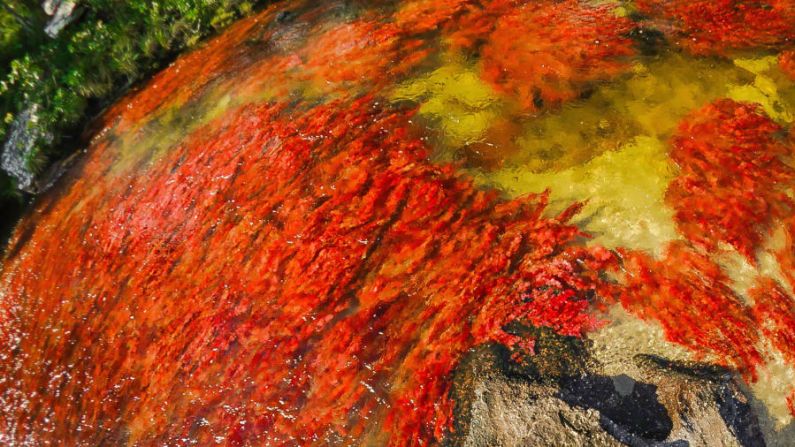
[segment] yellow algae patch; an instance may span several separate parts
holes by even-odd
[[[675,228],[672,211],[664,202],[664,194],[677,169],[668,156],[667,140],[686,115],[710,102],[723,97],[740,87],[753,87],[758,78],[748,67],[769,67],[769,62],[751,61],[739,64],[727,60],[696,58],[678,53],[669,53],[635,64],[631,78],[601,86],[587,98],[566,105],[559,110],[524,122],[521,136],[515,140],[520,152],[507,161],[504,168],[495,172],[477,174],[481,183],[500,187],[513,196],[550,189],[553,211],[559,211],[575,201],[588,201],[577,222],[595,237],[594,242],[608,246],[640,249],[659,254],[667,242],[679,238]]]
[[[615,150],[638,133],[636,126],[621,115],[602,94],[582,105],[565,106],[559,113],[546,115],[525,124],[522,135],[515,141],[521,150],[514,161],[523,163],[527,169],[536,172],[567,168],[581,164],[606,151]]]
[[[668,136],[688,113],[716,99],[725,96],[730,85],[739,84],[747,81],[751,78],[728,62],[698,59],[679,54],[672,54],[636,70],[636,74],[622,85],[616,86],[611,93],[615,107],[638,126],[642,134],[658,136]]]
[[[777,65],[778,61],[778,56],[764,56],[766,57],[752,58],[738,58],[733,60],[735,65],[748,71],[755,74],[764,73]]]
[[[527,121],[522,136],[516,140],[522,152],[511,160],[515,163],[526,165],[528,169],[537,172],[548,170],[563,169],[583,163],[604,152],[618,149],[637,135],[646,135],[666,139],[687,114],[709,102],[727,95],[731,86],[743,85],[753,81],[753,75],[727,61],[698,59],[676,53],[661,56],[633,66],[633,76],[619,82],[604,84],[585,99],[564,105],[560,110]]]
[[[587,201],[583,210],[575,219],[582,228],[594,235],[593,242],[610,247],[622,247],[645,250],[659,255],[667,242],[678,238],[673,220],[673,211],[664,204],[664,194],[670,181],[676,173],[676,168],[668,158],[665,144],[657,138],[643,136],[637,138],[617,151],[609,151],[582,165],[559,171],[536,173],[528,171],[521,166],[502,170],[479,178],[483,183],[498,187],[513,196],[550,190],[550,212],[560,212],[575,201]]]
[[[771,118],[779,122],[788,123],[795,121],[795,115],[793,111],[793,104],[781,95],[779,91],[781,87],[768,73],[777,66],[777,56],[768,56],[755,59],[738,59],[734,60],[735,65],[755,75],[753,83],[749,84],[733,86],[727,96],[737,101],[751,102],[759,104]]]
[[[128,131],[118,137],[118,145],[122,148],[118,152],[117,161],[112,164],[110,172],[116,174],[128,172],[133,169],[144,167],[141,163],[146,161],[146,165],[153,165],[188,134],[222,115],[227,111],[239,105],[239,100],[221,89],[213,87],[187,104],[165,108],[139,128]]]
[[[475,142],[482,138],[500,112],[500,106],[497,95],[489,85],[482,81],[474,68],[456,60],[450,60],[441,67],[424,76],[409,81],[397,87],[390,96],[393,101],[412,101],[420,104],[419,114],[435,123],[442,135],[445,144],[452,146],[460,146]]]

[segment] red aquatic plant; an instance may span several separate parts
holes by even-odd
[[[400,26],[404,34],[411,35],[433,31],[440,31],[445,41],[454,49],[473,49],[484,42],[494,29],[498,18],[514,10],[523,4],[528,0],[411,0],[403,3],[394,15],[395,23]]]
[[[444,31],[445,38],[453,49],[475,49],[485,42],[496,28],[499,18],[515,11],[527,2],[527,0],[485,0],[471,6],[454,22],[447,24]]]
[[[628,251],[622,251],[623,271],[617,296],[622,306],[641,319],[655,321],[661,325],[668,340],[688,348],[703,360],[714,360],[721,364],[739,369],[747,378],[755,379],[757,366],[762,363],[762,357],[756,347],[759,337],[754,322],[742,301],[731,289],[729,280],[719,266],[706,255],[681,242],[673,242],[669,246],[664,257],[658,260],[644,253]]]
[[[752,312],[758,327],[765,336],[782,354],[788,363],[795,365],[795,300],[772,279],[764,278],[749,292],[754,301]]]
[[[789,76],[795,82],[795,50],[783,51],[779,56],[779,66],[783,72]]]
[[[670,183],[665,199],[675,210],[676,223],[681,233],[700,246],[712,251],[721,242],[731,245],[751,262],[755,263],[755,253],[776,220],[790,217],[793,212],[793,202],[786,192],[794,185],[795,171],[782,159],[791,155],[792,148],[782,136],[783,129],[764,114],[759,106],[725,99],[708,105],[694,112],[681,123],[673,139],[670,155],[680,168],[680,174]]]
[[[763,278],[758,281],[758,285],[749,292],[754,301],[752,310],[757,326],[769,341],[782,355],[785,361],[791,366],[795,366],[795,299],[790,295],[774,280],[767,278]],[[786,402],[789,410],[795,417],[795,387],[787,397]]]
[[[477,7],[477,1],[473,0],[410,0],[401,3],[398,9],[393,16],[394,22],[406,33],[414,34],[435,31],[441,26],[455,20],[461,15],[472,9]]]
[[[474,345],[499,342],[514,350],[516,358],[532,354],[532,341],[504,331],[509,322],[548,327],[563,335],[579,336],[597,324],[587,311],[600,282],[598,272],[613,260],[610,252],[569,246],[581,233],[566,222],[577,206],[557,218],[543,218],[544,195],[507,202],[459,177],[451,167],[431,166],[425,144],[409,136],[409,113],[385,111],[369,98],[302,109],[275,104],[243,106],[202,128],[136,176],[106,176],[118,147],[101,145],[91,152],[80,177],[64,188],[62,197],[36,210],[36,226],[23,226],[12,245],[27,241],[5,261],[2,275],[4,328],[13,334],[15,356],[0,358],[0,395],[4,406],[0,429],[15,440],[32,439],[36,442],[166,444],[187,440],[200,444],[315,444],[414,445],[439,442],[451,425],[450,376],[460,358]]]
[[[787,397],[787,406],[791,414],[795,417],[795,390],[793,390]]]
[[[632,42],[626,35],[632,28],[632,22],[614,14],[610,5],[596,6],[573,0],[559,2],[547,1],[527,4],[514,9],[497,19],[494,28],[481,50],[482,76],[499,90],[516,99],[525,110],[537,110],[541,104],[553,106],[578,97],[591,83],[612,78],[626,69],[629,56],[634,54]]]
[[[784,244],[774,253],[779,263],[780,269],[791,289],[795,291],[795,215],[785,221],[783,226]]]
[[[380,20],[363,18],[351,22],[335,25],[310,42],[303,50],[306,65],[318,82],[334,84],[341,83],[376,84],[395,81],[394,77],[403,74],[427,56],[427,49],[423,49],[423,42],[419,40],[404,39],[400,28],[390,23],[384,23]]]
[[[777,48],[795,42],[795,1],[791,0],[638,0],[634,3],[639,11],[655,19],[659,28],[678,44],[695,54],[704,55],[711,54],[724,55],[737,50],[765,48]]]

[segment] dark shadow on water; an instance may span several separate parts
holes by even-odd
[[[27,200],[20,200],[13,198],[2,198],[0,202],[0,256],[5,252],[8,241],[16,225],[26,209],[27,209]]]

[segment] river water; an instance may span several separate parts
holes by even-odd
[[[464,359],[482,346],[498,346],[510,366],[527,370],[544,358],[550,338],[557,358],[572,357],[577,368],[543,370],[541,381],[595,373],[649,381],[636,359],[645,355],[693,368],[713,364],[737,383],[769,445],[790,445],[795,409],[795,209],[792,123],[795,115],[795,2],[761,2],[415,0],[401,1],[280,2],[235,25],[181,58],[106,111],[81,159],[19,224],[7,248],[0,275],[0,442],[24,445],[413,445],[466,442],[454,377]],[[676,442],[682,423],[675,421],[656,441]],[[669,414],[678,406],[658,396]]]

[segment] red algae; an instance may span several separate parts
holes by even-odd
[[[795,417],[795,391],[792,391],[787,398],[787,407],[791,414]]]
[[[498,18],[516,9],[527,2],[527,0],[413,0],[404,3],[394,15],[394,21],[403,31],[407,35],[436,31],[441,31],[442,36],[453,50],[473,50],[485,41],[494,29]]]
[[[436,31],[439,27],[457,19],[461,15],[477,7],[475,1],[471,0],[411,0],[406,2],[403,2],[393,17],[395,24],[407,33],[422,33]]]
[[[554,219],[542,218],[545,196],[506,202],[455,175],[451,167],[430,166],[425,145],[409,136],[406,113],[383,111],[366,98],[352,103],[331,103],[303,111],[276,104],[245,106],[199,130],[139,177],[110,179],[91,186],[96,193],[83,199],[87,184],[80,180],[51,208],[39,210],[40,221],[22,252],[6,261],[3,311],[12,313],[19,335],[16,361],[0,361],[1,374],[15,379],[0,384],[0,393],[7,403],[38,389],[43,391],[33,403],[16,405],[0,422],[0,430],[15,436],[93,444],[126,439],[129,443],[162,444],[185,438],[204,444],[220,439],[229,446],[247,443],[325,444],[331,442],[407,445],[439,441],[450,428],[449,376],[466,350],[488,341],[506,344],[520,356],[532,353],[532,342],[503,331],[509,322],[548,327],[563,335],[579,336],[598,325],[588,311],[599,282],[598,272],[613,259],[609,252],[569,246],[581,233],[565,222],[578,207]],[[77,204],[92,213],[71,212]],[[16,274],[43,267],[37,275]]]
[[[483,70],[483,77],[501,91],[515,98],[525,110],[535,111],[542,105],[554,106],[577,97],[592,83],[609,79],[625,71],[628,67],[627,59],[635,53],[630,39],[626,36],[632,27],[632,22],[614,14],[610,5],[594,6],[571,0],[559,2],[546,1],[524,5],[498,18],[494,30],[481,50]]]
[[[795,291],[795,215],[784,222],[784,243],[782,247],[774,253],[774,254],[778,261],[782,272],[792,291]]]
[[[759,281],[758,285],[750,291],[750,296],[755,300],[752,310],[757,326],[761,331],[782,354],[789,364],[795,365],[795,299],[791,298],[773,279],[765,278]]]
[[[372,19],[363,18],[355,21],[336,25],[308,44],[304,51],[307,66],[313,73],[319,83],[361,83],[395,82],[395,76],[403,74],[427,56],[427,50],[422,49],[422,41],[401,39],[403,35],[399,27]]]
[[[460,16],[456,22],[448,23],[444,30],[444,34],[453,49],[462,50],[472,50],[477,48],[485,42],[494,31],[500,17],[515,11],[527,2],[526,0],[490,0],[468,7],[465,13]]]
[[[734,51],[753,49],[774,49],[795,43],[795,1],[790,0],[638,0],[634,3],[640,12],[662,21],[658,26],[679,45],[696,55],[727,55]]]
[[[795,50],[789,50],[781,53],[779,57],[779,66],[784,73],[791,79],[795,82]]]
[[[595,82],[610,79],[625,71],[627,58],[635,54],[631,41],[627,36],[633,25],[630,20],[616,16],[611,5],[597,6],[574,0],[530,2],[523,0],[457,0],[435,1],[418,0],[404,3],[393,18],[406,35],[439,30],[445,42],[451,49],[481,54],[482,77],[508,96],[516,99],[524,110],[535,111],[545,104],[553,106],[578,97],[584,89]]]
[[[624,273],[620,281],[617,298],[626,309],[641,319],[657,321],[663,328],[667,339],[687,348],[704,360],[714,360],[723,365],[737,368],[747,378],[755,380],[757,367],[763,363],[761,354],[756,347],[759,337],[755,324],[742,300],[732,291],[728,277],[708,256],[681,242],[673,242],[669,246],[664,257],[659,261],[642,252],[622,251]]]
[[[680,167],[680,174],[670,183],[665,199],[676,211],[675,218],[679,231],[694,243],[709,250],[714,250],[720,241],[732,246],[751,262],[755,264],[755,253],[770,231],[774,222],[792,216],[793,202],[786,192],[795,184],[795,171],[782,160],[792,154],[792,148],[783,137],[783,129],[764,114],[759,106],[723,99],[708,105],[694,112],[681,123],[672,141],[671,157]]]
[[[758,285],[749,292],[754,301],[752,312],[757,326],[767,339],[782,355],[787,364],[795,367],[795,300],[775,281],[769,278],[763,278],[758,281]],[[791,414],[795,417],[795,386],[790,385],[790,393],[786,399],[787,406]]]

